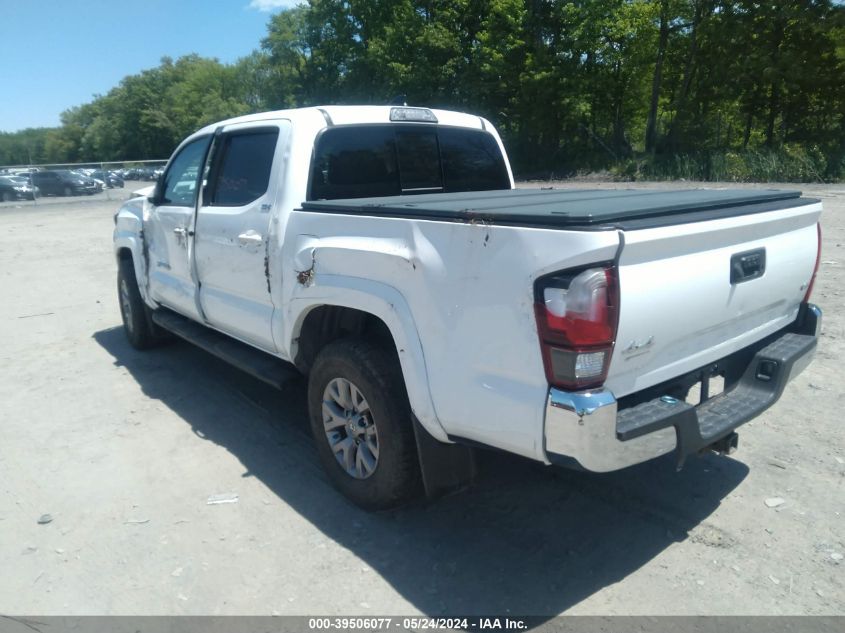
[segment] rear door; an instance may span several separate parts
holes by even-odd
[[[267,350],[276,350],[272,335],[271,321],[274,310],[270,292],[269,248],[274,205],[281,186],[280,178],[272,175],[280,174],[289,128],[288,122],[274,121],[227,126],[216,141],[208,182],[197,217],[195,241],[195,258],[196,274],[200,284],[199,300],[206,321],[214,327]]]
[[[618,330],[607,385],[619,397],[693,371],[747,346],[790,324],[796,317],[814,270],[818,244],[817,223],[821,210],[820,202],[788,209],[661,227],[626,231],[619,261],[620,307]]]
[[[145,237],[149,254],[149,281],[151,296],[160,303],[182,314],[200,320],[196,299],[196,288],[191,263],[192,239],[199,181],[212,136],[206,136],[194,140],[183,146],[169,163],[159,189],[159,200],[150,206],[149,220],[144,223]]]

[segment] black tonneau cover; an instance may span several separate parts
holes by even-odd
[[[302,203],[302,210],[333,213],[416,218],[452,221],[481,221],[497,224],[567,227],[585,226],[595,228],[651,218],[671,218],[675,222],[704,220],[704,216],[723,217],[802,206],[816,201],[802,198],[799,191],[767,189],[754,190],[724,189],[649,190],[637,189],[592,190],[588,189],[515,189],[506,190],[309,201]]]

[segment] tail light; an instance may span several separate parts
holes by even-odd
[[[616,334],[619,300],[617,269],[609,265],[561,272],[539,279],[535,288],[535,310],[545,370],[549,384],[568,390],[579,390],[600,386],[606,378]]]
[[[806,293],[804,297],[804,303],[809,302],[813,289],[820,263],[822,244],[822,236],[820,223],[817,223],[817,233],[818,237],[817,254],[813,273],[810,280]]]

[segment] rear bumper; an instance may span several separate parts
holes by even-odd
[[[736,428],[763,412],[779,399],[787,383],[807,367],[814,355],[821,324],[821,310],[813,304],[804,304],[794,325],[766,339],[750,350],[743,350],[723,361],[744,364],[739,379],[722,393],[696,406],[665,395],[622,408],[610,391],[565,392],[552,387],[549,392],[544,429],[546,454],[550,462],[597,472],[618,470],[674,451],[679,468],[688,455],[696,453],[731,435]]]

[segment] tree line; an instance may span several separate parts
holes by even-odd
[[[126,77],[108,93],[61,114],[61,126],[0,134],[0,165],[165,158],[183,137],[206,123],[245,113],[306,105],[387,103],[400,94],[409,104],[465,110],[488,117],[502,133],[517,174],[526,177],[563,176],[583,171],[610,170],[622,178],[673,177],[745,180],[829,180],[845,178],[845,7],[831,0],[587,0],[568,2],[548,0],[314,0],[270,17],[266,35],[254,53],[231,64],[192,55],[175,60],[164,57],[158,67]]]

